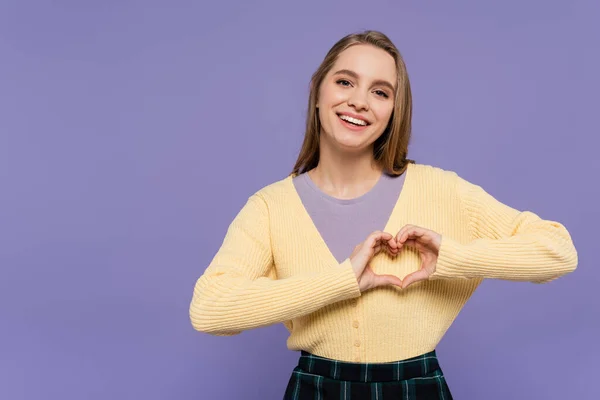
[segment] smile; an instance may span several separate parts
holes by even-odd
[[[338,117],[343,121],[347,123],[351,124],[355,126],[360,126],[364,127],[369,125],[369,123],[361,119],[354,118],[346,115],[340,114],[338,114]]]

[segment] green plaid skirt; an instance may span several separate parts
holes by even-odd
[[[438,400],[452,400],[452,396],[440,367],[435,350],[409,359],[394,362],[365,364],[339,361],[317,356],[302,350],[298,364],[293,371],[285,392],[284,400],[397,400]]]

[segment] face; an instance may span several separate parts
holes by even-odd
[[[397,80],[395,63],[393,57],[383,50],[369,45],[354,45],[342,52],[321,84],[319,96],[317,103],[322,130],[321,135],[321,144],[333,146],[344,151],[363,151],[370,148],[378,137],[383,133],[390,119],[394,106],[395,84]]]

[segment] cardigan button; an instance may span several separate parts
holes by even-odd
[[[360,343],[361,344],[359,340],[356,340],[354,344],[356,347],[360,347]]]
[[[353,323],[353,327],[356,328],[360,327],[359,326],[359,322],[358,321],[354,321]]]

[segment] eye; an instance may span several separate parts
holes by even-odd
[[[340,79],[335,82],[338,84],[344,86],[350,86],[351,84],[348,80],[344,79]]]
[[[384,98],[388,98],[389,97],[387,93],[381,90],[376,90],[375,93],[379,96]]]

